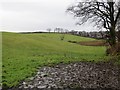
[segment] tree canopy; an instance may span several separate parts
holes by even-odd
[[[120,17],[120,1],[118,0],[119,1],[115,0],[117,1],[109,0],[88,0],[85,2],[79,2],[79,1],[77,2],[73,5],[68,8],[67,11],[73,14],[75,18],[76,17],[79,18],[79,22],[77,23],[80,25],[88,21],[89,20],[90,20],[95,23],[95,25],[99,27],[99,28],[103,28],[102,27],[106,29],[109,33],[109,43],[112,47],[113,46],[115,45],[117,41],[117,37],[116,33],[117,29],[116,29],[118,22],[118,21]]]

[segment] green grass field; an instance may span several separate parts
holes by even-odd
[[[11,87],[17,85],[20,81],[25,79],[28,77],[29,77],[34,74],[38,67],[40,67],[46,65],[51,65],[59,63],[66,63],[74,61],[97,61],[104,60],[105,56],[105,52],[106,48],[102,46],[96,46],[98,47],[92,46],[83,46],[73,43],[69,43],[68,40],[80,42],[81,41],[91,41],[96,39],[94,39],[81,37],[79,36],[70,35],[66,34],[64,40],[60,40],[60,38],[62,34],[50,34],[46,33],[36,34],[23,34],[9,33],[3,32],[5,33],[2,33],[2,69],[3,77],[2,75],[3,83],[3,84],[8,86]]]

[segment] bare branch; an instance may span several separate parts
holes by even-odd
[[[96,26],[99,27],[103,27],[110,32],[110,40],[113,40],[111,41],[114,45],[116,41],[116,30],[115,30],[117,25],[118,19],[120,16],[120,1],[119,3],[117,2],[113,2],[113,0],[101,0],[101,2],[98,2],[98,0],[89,0],[86,2],[80,2],[68,8],[67,11],[73,14],[75,18],[76,17],[80,19],[78,23],[76,23],[80,25],[90,20],[92,20],[93,24],[94,22]],[[105,2],[102,2],[103,1]]]

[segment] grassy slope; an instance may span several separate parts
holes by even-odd
[[[61,34],[23,34],[7,33],[3,33],[2,40],[3,38],[3,44],[2,42],[3,48],[2,46],[3,52],[3,82],[9,86],[12,86],[18,84],[19,81],[25,79],[25,78],[30,76],[35,71],[37,67],[50,64],[54,64],[62,62],[64,62],[66,63],[70,61],[88,60],[94,60],[98,61],[99,60],[103,60],[103,58],[105,55],[105,47],[99,47],[87,46],[83,46],[67,42],[68,40],[75,41],[84,41],[95,40],[93,39],[80,37],[78,36],[69,35],[65,35],[65,40],[61,41],[60,38]]]

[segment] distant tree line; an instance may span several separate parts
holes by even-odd
[[[58,33],[66,33],[70,31],[67,29],[60,28],[56,28],[53,30],[50,28],[46,29],[47,32],[51,32]]]
[[[96,32],[98,31],[91,32],[81,31],[71,30],[60,28],[55,28],[53,31],[54,32],[51,32],[52,33],[57,33],[66,34],[70,34],[84,37],[87,37],[101,39],[107,39],[108,37],[107,31],[102,31]],[[49,32],[50,34],[50,32],[51,31],[53,30],[49,28],[48,27],[47,32]]]

